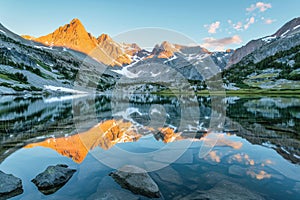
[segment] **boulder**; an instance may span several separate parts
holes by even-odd
[[[22,184],[22,183],[21,179],[16,177],[11,174],[7,174],[1,171],[0,172],[0,199],[6,199],[20,194],[23,193]]]
[[[55,166],[50,166],[43,172],[37,175],[32,181],[38,188],[42,193],[46,195],[51,194],[55,192],[68,182],[68,181],[76,171],[75,169],[69,169],[67,165],[61,164],[59,164]]]
[[[116,171],[109,174],[121,187],[127,189],[136,194],[139,194],[147,197],[154,198],[159,198],[161,195],[158,186],[145,170],[135,166],[129,165],[125,165]]]

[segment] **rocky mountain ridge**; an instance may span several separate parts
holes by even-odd
[[[250,41],[246,45],[235,50],[235,51],[229,60],[226,68],[232,67],[231,66],[240,62],[252,62],[256,63],[260,61],[269,56],[271,56],[278,52],[290,49],[291,48],[300,44],[300,17],[291,20],[284,25],[275,33],[269,36]]]

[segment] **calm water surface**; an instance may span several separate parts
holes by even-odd
[[[298,199],[300,194],[300,99],[289,97],[257,97],[249,98],[227,97],[190,97],[186,96],[168,97],[153,95],[136,95],[129,97],[94,96],[32,97],[0,96],[0,130],[1,134],[0,161],[0,169],[6,173],[11,173],[23,180],[23,193],[11,199],[93,199],[97,198],[110,199],[108,194],[123,190],[125,194],[130,192],[121,188],[108,174],[118,168],[126,164],[132,164],[146,169],[158,185],[165,199],[180,199],[201,191],[208,191],[224,180],[237,184],[267,199]],[[63,163],[77,170],[73,176],[61,189],[50,195],[43,195],[30,180],[50,166]]]

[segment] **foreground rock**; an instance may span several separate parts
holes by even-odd
[[[115,172],[110,173],[109,175],[122,187],[129,190],[134,193],[137,194],[143,195],[152,198],[159,198],[160,196],[160,192],[158,186],[145,170],[138,167],[129,165],[126,165],[121,168]]]
[[[240,200],[263,200],[264,198],[257,194],[237,184],[233,183],[229,181],[223,180],[215,185],[212,189],[205,191],[197,191],[189,195],[184,197],[180,197],[181,200],[203,199],[210,200],[221,200],[225,199]]]
[[[67,165],[59,164],[60,165],[53,166],[49,166],[46,170],[35,177],[32,181],[38,188],[43,194],[51,194],[55,192],[68,182],[68,181],[76,171],[75,169],[69,169]]]
[[[0,199],[6,199],[20,194],[23,193],[22,184],[22,180],[16,177],[11,174],[5,174],[4,172],[0,171]]]

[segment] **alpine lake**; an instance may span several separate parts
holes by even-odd
[[[144,169],[158,186],[161,196],[157,199],[231,199],[300,199],[300,99],[292,96],[239,96],[188,95],[180,94],[169,96],[163,96],[156,94],[134,94],[130,96],[102,95],[38,96],[27,95],[23,96],[0,96],[0,170],[8,174],[12,174],[21,179],[23,188],[18,194],[9,197],[13,199],[149,199],[144,195],[136,194],[118,184],[109,174],[126,165],[132,165]],[[40,191],[32,180],[49,166],[53,166],[63,164],[76,171],[66,182],[50,192]]]

